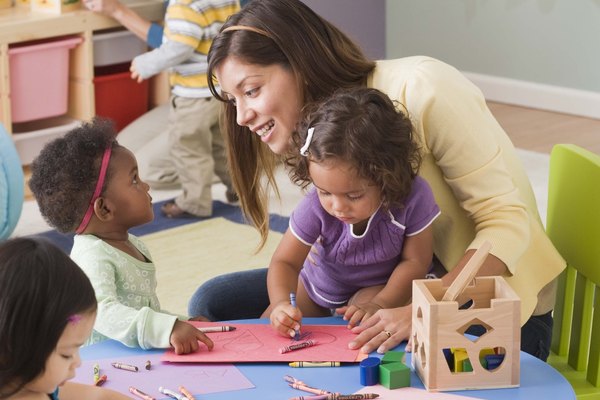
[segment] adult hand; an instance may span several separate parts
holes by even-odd
[[[112,17],[118,8],[122,4],[117,0],[85,0],[84,4],[89,10],[107,15]]]
[[[409,339],[411,331],[412,315],[412,305],[409,305],[391,309],[381,309],[368,319],[356,327],[352,328],[352,332],[360,334],[352,341],[348,345],[350,349],[356,349],[361,348],[361,352],[370,353],[376,349],[378,353],[384,353],[393,348],[405,340]],[[410,351],[410,346],[407,345],[406,351]]]
[[[199,347],[198,341],[203,342],[211,351],[214,346],[214,344],[210,338],[192,325],[177,319],[170,336],[170,342],[173,347],[176,354],[185,354],[197,351]]]
[[[279,334],[294,338],[296,331],[300,330],[301,326],[302,313],[298,308],[293,306],[287,302],[281,302],[275,306],[269,316],[272,325]]]

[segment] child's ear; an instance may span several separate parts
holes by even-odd
[[[114,211],[112,205],[110,201],[103,197],[98,197],[94,203],[94,213],[99,220],[103,222],[108,221],[112,219],[114,215]]]

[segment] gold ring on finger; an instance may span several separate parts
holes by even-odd
[[[386,338],[390,338],[392,335],[393,334],[389,331],[385,330],[381,331],[388,337]]]

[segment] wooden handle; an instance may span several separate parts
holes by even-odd
[[[441,301],[455,301],[457,297],[461,294],[468,284],[473,280],[482,264],[486,258],[491,248],[491,243],[485,241],[477,251],[473,255],[456,278],[449,287],[443,297]]]

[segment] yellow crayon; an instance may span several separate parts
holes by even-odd
[[[311,362],[302,361],[299,361],[295,362],[290,362],[288,366],[296,368],[315,367],[337,367],[342,366],[340,362],[331,361]]]
[[[98,363],[94,364],[93,369],[94,383],[96,383],[100,378],[100,367]]]

